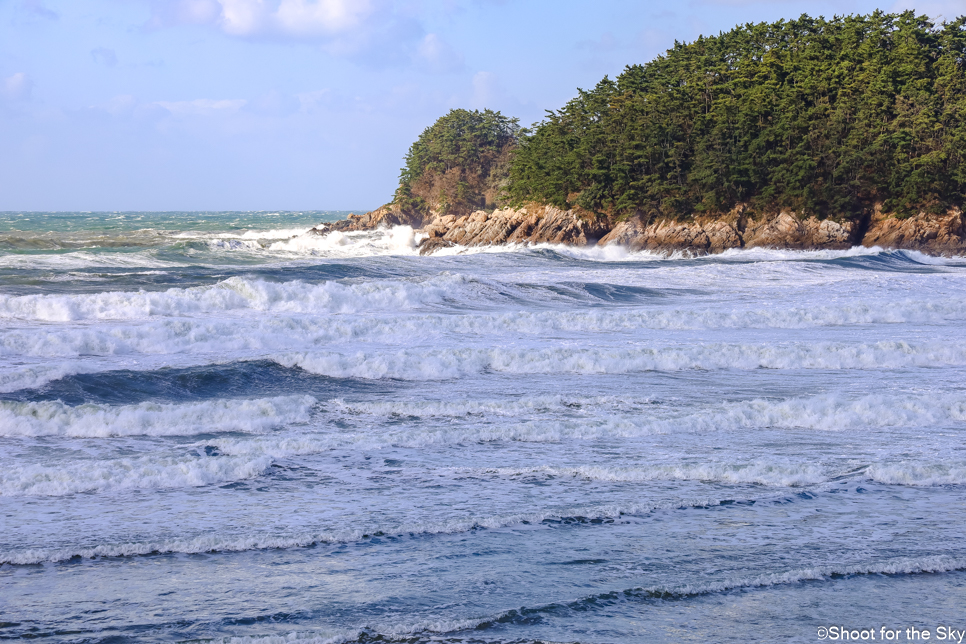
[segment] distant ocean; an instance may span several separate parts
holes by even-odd
[[[841,632],[907,642],[907,629],[966,629],[966,259],[873,249],[811,252],[752,250],[699,258],[549,246],[459,249],[419,258],[410,229],[306,237],[309,227],[348,213],[0,213],[0,639],[69,642],[731,642],[842,641]]]

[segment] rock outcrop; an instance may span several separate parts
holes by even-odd
[[[373,211],[361,215],[351,214],[346,219],[328,223],[323,223],[312,229],[309,233],[318,234],[326,234],[334,231],[347,232],[356,231],[373,230],[381,226],[386,227],[398,225],[408,225],[418,229],[423,223],[423,217],[417,213],[404,211],[393,204],[387,204]]]
[[[697,254],[715,254],[728,249],[761,247],[804,250],[819,249],[845,249],[858,245],[917,250],[945,255],[966,253],[966,220],[959,208],[942,215],[920,214],[906,218],[899,218],[876,209],[871,215],[844,221],[811,217],[803,218],[787,210],[771,216],[753,216],[741,206],[719,216],[699,216],[686,221],[646,218],[639,213],[618,222],[587,212],[533,204],[520,208],[502,208],[490,212],[479,210],[463,216],[409,213],[391,204],[362,215],[351,215],[346,220],[322,225],[312,231],[318,234],[370,230],[383,226],[408,225],[425,235],[419,245],[420,254],[427,255],[443,248],[458,246],[466,247],[517,243],[526,244],[547,243],[579,246],[615,244],[634,250],[665,252],[682,251]]]
[[[966,252],[966,223],[962,212],[956,208],[943,215],[933,215],[922,213],[906,218],[896,218],[883,213],[877,207],[862,241],[863,245],[918,250],[934,254],[958,254]]]
[[[601,218],[579,214],[572,210],[563,210],[550,206],[497,209],[491,213],[477,211],[467,216],[457,217],[450,215],[435,218],[422,229],[428,236],[420,245],[420,254],[428,254],[442,247],[455,245],[466,246],[479,246],[509,243],[548,243],[574,245],[592,245],[607,233],[608,228]]]
[[[647,223],[638,215],[617,224],[599,243],[603,245],[614,243],[636,250],[669,251],[687,251],[701,254],[718,253],[731,248],[754,247],[768,247],[794,249],[848,248],[858,243],[858,226],[853,222],[840,223],[830,220],[819,220],[813,217],[802,220],[789,211],[783,211],[776,216],[754,219],[746,216],[740,207],[721,217],[700,217],[685,222],[663,219]]]

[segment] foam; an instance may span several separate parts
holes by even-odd
[[[235,239],[244,240],[284,240],[308,233],[311,228],[301,227],[299,228],[288,228],[261,230],[253,229],[241,231],[219,232],[197,231],[184,231],[173,234],[172,237],[176,239],[229,240]]]
[[[79,251],[68,253],[44,254],[31,253],[0,254],[0,268],[8,269],[58,271],[94,268],[154,268],[163,269],[179,266],[178,262],[162,260],[153,256],[154,251],[145,250],[131,253]]]
[[[78,406],[69,406],[59,401],[39,402],[0,402],[0,436],[66,436],[70,437],[153,436],[184,436],[228,432],[258,433],[289,424],[307,422],[316,399],[310,396],[289,396],[248,400],[219,400],[174,404],[145,403],[119,406],[87,404]]]
[[[208,456],[196,454],[169,456],[156,454],[146,456],[98,460],[76,459],[55,465],[27,464],[7,464],[0,473],[0,496],[63,496],[85,492],[111,492],[128,490],[196,487],[219,484],[257,477],[265,472],[273,460],[268,457],[245,458],[226,456]]]
[[[758,461],[746,463],[733,464],[716,462],[693,464],[655,464],[644,466],[615,468],[596,465],[587,465],[574,467],[542,466],[522,468],[494,468],[470,470],[469,473],[507,477],[525,477],[536,476],[556,478],[572,478],[589,481],[618,482],[642,482],[675,480],[696,481],[742,485],[751,484],[778,487],[800,487],[827,482],[831,477],[825,468],[813,463],[771,463]]]
[[[956,485],[966,485],[966,462],[942,462],[926,463],[905,461],[898,463],[878,463],[871,465],[866,472],[870,479],[879,483],[894,485],[923,486]]]
[[[286,367],[298,367],[319,375],[370,379],[445,380],[488,371],[517,374],[621,374],[651,371],[782,369],[787,370],[906,369],[910,368],[966,365],[966,343],[952,341],[915,344],[899,341],[883,341],[874,343],[833,343],[737,344],[715,343],[664,347],[588,348],[555,347],[547,348],[453,348],[420,350],[408,349],[375,353],[295,352],[272,356],[272,360]]]
[[[344,284],[337,282],[310,284],[299,281],[276,283],[263,280],[232,277],[213,285],[187,288],[174,288],[159,292],[107,292],[92,294],[0,295],[0,319],[60,322],[88,320],[138,320],[162,316],[202,316],[214,313],[259,311],[276,314],[325,313],[354,313],[381,309],[395,311],[444,302],[451,289],[467,282],[467,278],[445,274],[422,282],[403,280]]]
[[[372,231],[359,231],[347,232],[335,231],[320,235],[315,233],[299,235],[288,240],[272,243],[268,249],[272,251],[330,257],[359,257],[389,255],[417,255],[415,233],[411,226],[395,226],[389,229],[383,228]]]
[[[666,434],[731,432],[760,429],[831,432],[951,426],[961,428],[966,420],[966,393],[935,395],[869,395],[854,399],[831,395],[773,400],[758,399],[710,405],[686,414],[672,408],[648,403],[647,399],[529,397],[518,400],[475,401],[471,400],[350,402],[335,398],[322,405],[330,413],[354,416],[365,414],[385,419],[403,420],[389,430],[259,437],[214,439],[210,442],[225,453],[248,457],[266,455],[276,458],[317,453],[331,449],[348,447],[376,449],[392,446],[412,447],[493,441],[550,442],[598,439],[604,437],[628,438]],[[750,462],[727,465],[672,465],[639,474],[624,472],[612,476],[664,477],[693,480],[805,484],[841,474],[808,468],[801,464]],[[923,478],[911,470],[903,475],[928,486],[935,473]],[[451,420],[443,423],[423,423],[433,417]],[[603,469],[594,476],[609,476]],[[506,418],[516,418],[518,422],[506,422]]]
[[[909,558],[900,558],[873,563],[846,565],[819,566],[794,570],[780,573],[770,573],[744,579],[704,584],[693,584],[630,589],[626,594],[641,593],[658,597],[676,596],[683,597],[711,594],[746,588],[757,588],[798,583],[804,581],[823,581],[843,576],[931,574],[957,571],[966,569],[966,558],[937,555]]]
[[[0,369],[0,392],[4,393],[26,389],[36,388],[69,375],[94,372],[99,368],[89,362],[79,361],[68,361],[57,364],[18,365],[4,369]]]
[[[542,338],[554,333],[627,333],[644,330],[677,330],[816,327],[876,324],[941,324],[966,317],[966,301],[951,300],[938,303],[907,301],[879,308],[861,302],[839,306],[741,311],[704,309],[632,310],[509,311],[504,313],[439,314],[414,311],[406,315],[377,315],[394,304],[411,310],[437,304],[445,297],[429,284],[422,290],[407,283],[395,291],[390,288],[370,294],[335,288],[312,293],[301,299],[287,292],[273,300],[279,289],[271,286],[266,293],[242,295],[221,312],[232,317],[202,318],[204,304],[185,297],[195,308],[169,300],[165,305],[171,312],[170,316],[149,302],[134,306],[137,297],[83,301],[50,300],[45,303],[27,303],[28,315],[64,318],[97,319],[101,324],[0,329],[0,356],[71,358],[96,355],[250,352],[281,351],[330,342],[393,342],[472,334],[480,336],[506,336],[511,333],[524,338]],[[326,311],[351,312],[368,306],[373,314],[364,316],[326,315]],[[130,324],[139,313],[149,317]],[[468,286],[455,281],[456,288]]]

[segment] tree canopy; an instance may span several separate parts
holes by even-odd
[[[400,176],[400,183],[395,202],[404,208],[419,209],[428,208],[437,212],[462,214],[479,208],[492,207],[496,202],[507,175],[510,153],[517,144],[520,131],[517,119],[505,117],[498,111],[454,109],[426,129],[409,149]]]
[[[806,14],[795,20],[745,25],[726,33],[675,46],[649,64],[629,66],[615,81],[607,78],[548,116],[523,138],[513,156],[507,193],[517,202],[536,201],[562,206],[576,205],[613,216],[632,213],[678,217],[725,212],[741,202],[755,209],[788,208],[821,216],[849,217],[881,201],[888,210],[904,214],[916,210],[938,211],[963,202],[966,177],[966,17],[938,25],[912,12],[814,19]],[[403,178],[411,182],[425,167],[441,167],[479,154],[458,135],[428,136],[433,127],[411,148]],[[480,129],[507,142],[514,141],[516,122],[475,112],[452,118],[491,124]]]

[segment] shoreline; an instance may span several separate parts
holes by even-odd
[[[845,250],[855,247],[912,250],[935,256],[966,255],[966,217],[957,207],[942,215],[920,213],[903,219],[881,211],[880,207],[856,219],[844,221],[811,217],[802,218],[792,211],[784,210],[774,215],[754,216],[739,207],[720,217],[696,217],[686,221],[667,219],[646,219],[638,214],[617,222],[589,213],[532,204],[518,208],[499,208],[491,211],[479,210],[460,216],[406,212],[389,204],[376,210],[334,222],[323,223],[310,230],[310,234],[324,235],[333,232],[367,231],[397,225],[410,225],[417,235],[426,235],[417,245],[420,255],[430,255],[443,248],[549,243],[581,247],[621,246],[632,252],[644,250],[662,253],[687,252],[697,255],[718,254],[730,249],[765,248],[780,250]]]

